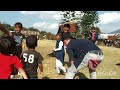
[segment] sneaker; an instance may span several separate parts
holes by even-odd
[[[120,67],[120,63],[116,64],[116,65]]]

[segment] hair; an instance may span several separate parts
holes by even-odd
[[[96,27],[91,27],[91,30],[96,30]]]
[[[70,28],[70,24],[64,24],[64,27]]]
[[[35,35],[31,35],[27,37],[26,42],[28,48],[35,49],[36,46],[37,48],[37,37]]]
[[[5,37],[1,37],[0,40],[0,53],[6,55],[8,55],[13,54],[13,53],[15,49],[16,43],[13,37],[7,36],[3,36]]]
[[[23,27],[22,23],[18,22],[14,24],[15,28],[17,26],[22,29]]]
[[[73,39],[72,35],[69,33],[65,33],[63,36],[63,41],[66,40]]]

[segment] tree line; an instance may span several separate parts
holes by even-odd
[[[38,37],[40,38],[38,39],[43,39],[54,40],[55,38],[54,37],[55,35],[53,33],[44,31],[38,29],[33,27],[28,27],[30,28],[23,27],[24,32],[25,31],[29,31],[27,30],[32,31],[34,31],[39,33]],[[1,23],[10,31],[15,31],[15,27],[10,25],[11,24],[5,23]],[[4,35],[4,33],[0,31],[0,35]]]
[[[75,35],[76,35],[76,38],[81,38],[85,35],[89,35],[88,34],[91,27],[96,26],[94,25],[100,22],[99,19],[98,12],[96,11],[62,11],[61,14],[61,19],[59,24],[62,24],[67,23],[72,21],[76,23],[76,25],[77,31]],[[101,32],[99,27],[96,27],[96,30],[98,34],[101,33]]]

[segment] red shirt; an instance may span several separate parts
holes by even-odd
[[[9,79],[10,76],[14,66],[18,69],[23,67],[21,62],[20,62],[19,58],[18,58],[15,56],[9,56],[1,54],[0,55],[0,79]]]

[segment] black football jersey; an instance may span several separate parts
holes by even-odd
[[[41,63],[42,63],[43,59],[42,55],[36,51],[34,50],[29,50],[25,51],[22,55],[21,58],[21,60],[23,64],[25,72],[26,70],[27,75],[29,78],[33,78],[37,77],[37,72],[38,64]]]

